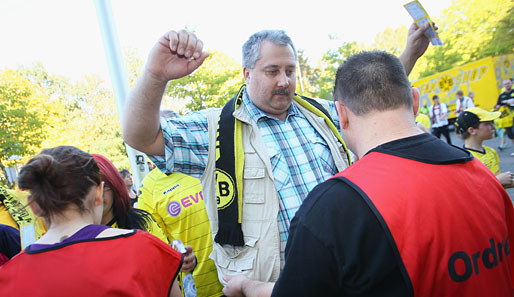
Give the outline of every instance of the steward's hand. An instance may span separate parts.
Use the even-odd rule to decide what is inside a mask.
[[[145,69],[154,79],[166,82],[170,80],[177,79],[188,75],[198,68],[209,55],[209,53],[203,51],[203,42],[192,33],[185,30],[180,30],[177,32],[172,30],[163,35],[154,46],[151,51]]]
[[[417,60],[417,59],[423,55],[428,47],[429,43],[429,39],[424,35],[425,31],[430,27],[428,22],[421,27],[418,27],[416,23],[413,23],[410,27],[408,31],[406,47],[402,53],[399,58],[404,66],[407,75],[409,75]],[[437,30],[437,27],[433,24],[435,29]]]
[[[408,31],[407,42],[405,51],[409,52],[416,59],[422,56],[425,52],[428,47],[429,43],[429,39],[424,34],[426,30],[430,27],[428,22],[421,27],[418,27],[416,23],[413,23],[410,27]],[[434,27],[437,31],[437,28],[433,22]]]

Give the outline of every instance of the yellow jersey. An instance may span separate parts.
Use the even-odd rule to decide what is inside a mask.
[[[153,235],[161,240],[166,243],[169,244],[169,242],[161,229],[158,225],[154,220],[150,220],[152,221],[148,224],[148,229],[142,231],[145,231]],[[119,228],[116,221],[110,226],[114,228]]]
[[[499,159],[497,152],[493,149],[487,146],[481,146],[484,148],[484,152],[481,152],[474,150],[466,148],[471,154],[479,160],[487,167],[496,175],[500,174]]]
[[[205,207],[200,180],[180,173],[164,174],[156,167],[143,180],[138,201],[138,207],[151,213],[171,243],[174,239],[179,239],[186,245],[191,245],[197,258],[197,265],[193,272],[193,276],[197,290],[197,296],[222,296],[223,287],[219,282],[216,268],[213,260],[208,257],[212,251],[212,237],[210,224]],[[180,276],[179,282],[182,289],[181,280],[184,276]]]
[[[418,122],[422,123],[429,131],[431,127],[430,119],[427,115],[422,113],[418,113],[418,115],[416,115],[415,121]]]

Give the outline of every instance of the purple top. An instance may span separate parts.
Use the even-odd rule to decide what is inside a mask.
[[[57,247],[71,242],[83,241],[84,240],[96,238],[100,233],[109,228],[111,228],[110,226],[102,225],[98,225],[90,224],[92,225],[87,225],[79,230],[69,237],[58,243],[52,244],[32,244],[26,248],[32,252],[53,247]]]

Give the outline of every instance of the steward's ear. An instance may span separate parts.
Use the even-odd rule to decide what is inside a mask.
[[[340,122],[341,130],[344,130],[348,128],[348,112],[347,108],[343,103],[338,100],[335,101],[335,106],[337,111],[339,120]]]
[[[416,115],[418,114],[420,102],[419,103],[420,95],[418,88],[412,87],[412,103],[414,115]]]

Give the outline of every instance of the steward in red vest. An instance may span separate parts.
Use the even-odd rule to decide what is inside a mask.
[[[283,271],[274,287],[272,296],[473,296],[513,296],[513,274],[514,258],[511,254],[510,240],[514,235],[514,208],[509,197],[495,176],[467,151],[447,144],[417,128],[414,120],[419,104],[419,92],[411,86],[398,59],[384,52],[363,52],[347,59],[338,70],[334,92],[343,136],[350,149],[359,159],[350,167],[313,189],[297,212],[292,222],[286,249],[286,261]]]

